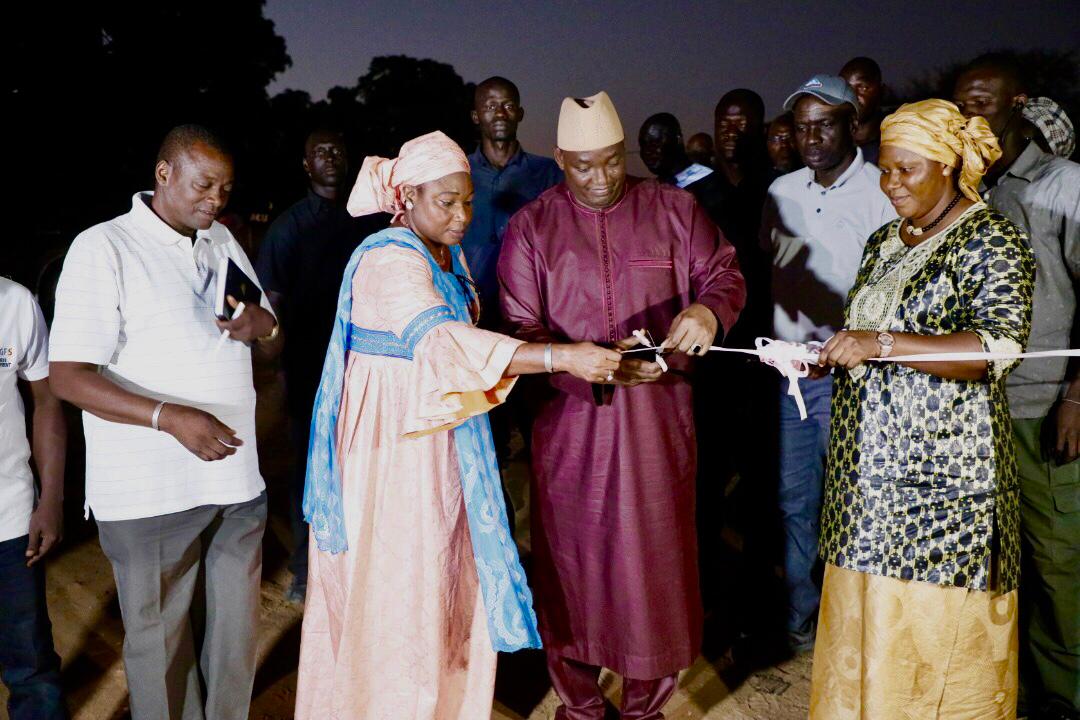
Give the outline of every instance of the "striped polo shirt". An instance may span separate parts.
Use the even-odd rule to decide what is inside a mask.
[[[49,353],[50,361],[84,362],[100,366],[103,375],[125,389],[148,397],[203,409],[231,428],[244,443],[234,455],[213,462],[202,461],[169,435],[146,427],[111,422],[84,411],[87,505],[98,520],[111,521],[159,516],[209,504],[232,504],[251,500],[265,488],[258,466],[255,432],[255,403],[250,350],[244,343],[228,339],[221,348],[213,308],[214,275],[219,257],[228,256],[250,277],[257,280],[249,260],[226,228],[215,221],[208,230],[197,232],[195,241],[173,230],[150,209],[151,192],[135,194],[130,212],[78,234],[66,257],[58,286]]]

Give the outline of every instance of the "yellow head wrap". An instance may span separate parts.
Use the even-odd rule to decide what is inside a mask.
[[[955,168],[959,165],[960,174],[958,184],[962,194],[974,201],[979,201],[978,187],[981,179],[988,169],[1002,154],[998,141],[984,118],[980,116],[965,118],[954,103],[939,99],[931,99],[904,105],[882,120],[880,145],[893,145]]]

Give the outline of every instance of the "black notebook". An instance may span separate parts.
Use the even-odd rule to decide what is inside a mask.
[[[230,258],[224,256],[219,262],[216,276],[217,284],[216,288],[215,315],[222,320],[228,320],[232,318],[234,311],[233,307],[227,302],[226,297],[231,296],[246,305],[261,303],[262,293],[257,284]]]

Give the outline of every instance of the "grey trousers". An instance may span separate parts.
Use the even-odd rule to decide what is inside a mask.
[[[133,720],[247,720],[256,662],[262,546],[267,514],[265,492],[248,502],[230,505],[210,505],[156,517],[122,521],[98,522],[100,543],[113,568],[125,633],[123,656]]]

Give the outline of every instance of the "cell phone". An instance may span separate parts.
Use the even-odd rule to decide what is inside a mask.
[[[218,264],[216,278],[217,282],[215,304],[215,314],[220,320],[225,321],[231,320],[235,309],[226,301],[227,296],[232,296],[238,303],[242,302],[246,305],[258,305],[262,298],[262,292],[254,281],[230,258],[226,257],[221,258]]]

